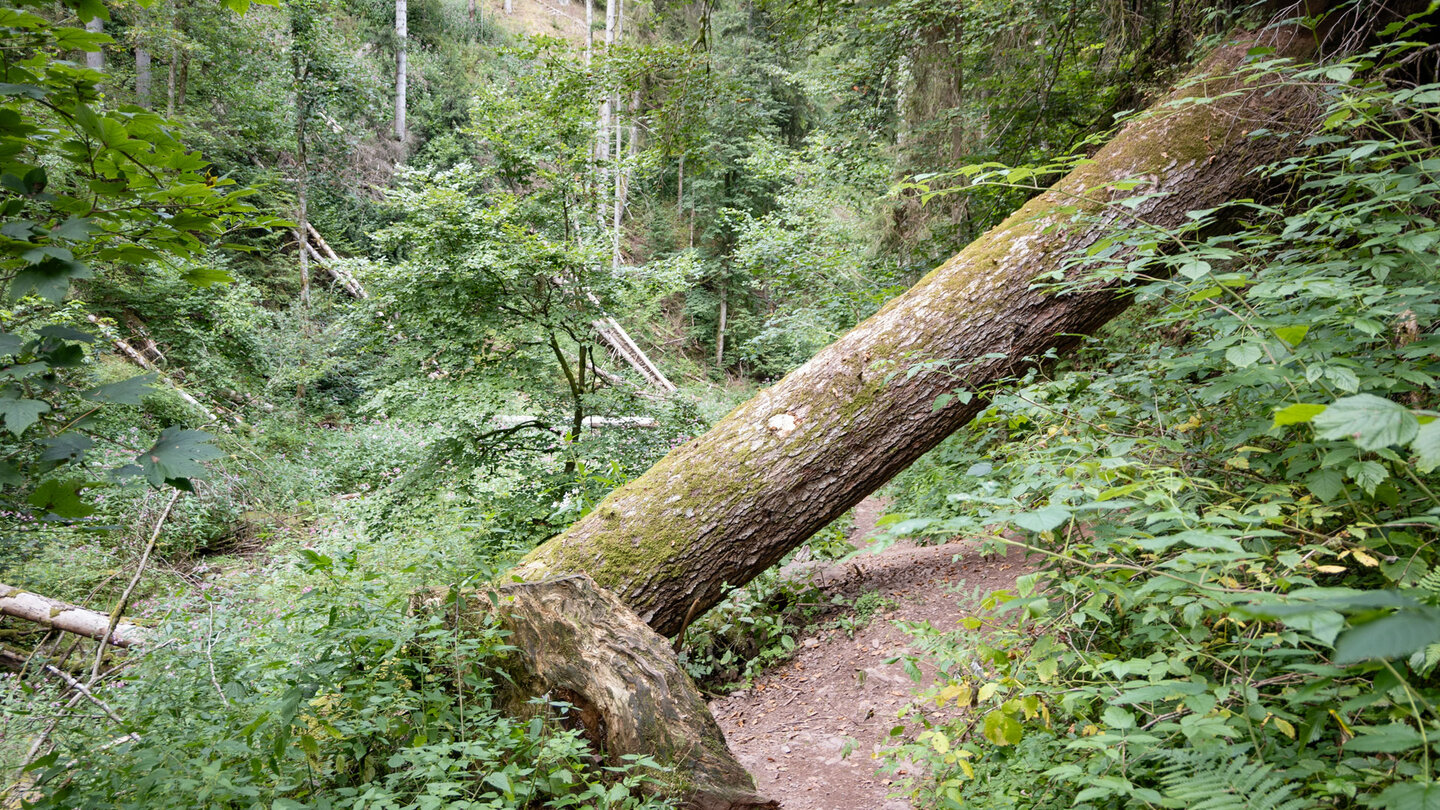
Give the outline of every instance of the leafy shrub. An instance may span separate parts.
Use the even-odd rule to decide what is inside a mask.
[[[1384,73],[1364,72],[1413,48],[1404,42],[1342,64],[1295,66],[1287,81],[1328,82],[1329,116],[1301,155],[1268,168],[1296,192],[1286,207],[1239,202],[1247,227],[1229,235],[1211,235],[1218,212],[1196,212],[1194,230],[1161,234],[1142,229],[1113,233],[1078,260],[1088,279],[1124,279],[1136,285],[1143,309],[1058,374],[1031,374],[1018,391],[993,393],[989,408],[931,462],[901,478],[901,503],[926,515],[906,527],[935,534],[978,533],[1041,556],[1043,570],[989,601],[995,613],[954,633],[922,632],[930,657],[947,676],[911,718],[920,731],[892,754],[928,763],[930,775],[913,787],[925,802],[943,807],[1196,807],[1418,806],[1434,792],[1431,742],[1440,732],[1433,708],[1440,699],[1440,594],[1435,536],[1440,527],[1440,461],[1434,248],[1440,154],[1422,132],[1440,109],[1440,85],[1386,87]]]

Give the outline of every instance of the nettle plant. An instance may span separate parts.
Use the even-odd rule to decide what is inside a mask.
[[[1267,168],[1289,190],[1283,206],[1244,200],[1222,211],[1197,211],[1183,234],[1136,227],[1115,234],[1075,260],[1091,283],[1122,278],[1136,285],[1137,311],[1062,371],[1032,373],[924,465],[901,479],[901,505],[926,513],[897,527],[936,536],[977,533],[1033,554],[1037,570],[988,602],[994,612],[958,630],[915,628],[944,676],[927,699],[896,730],[895,760],[924,760],[931,768],[914,792],[939,806],[1034,807],[1428,807],[1440,804],[1431,751],[1440,734],[1440,551],[1440,437],[1436,211],[1440,206],[1440,150],[1431,141],[1440,113],[1440,85],[1407,85],[1385,66],[1405,65],[1418,51],[1411,29],[1383,50],[1322,66],[1293,66],[1286,79],[1320,86],[1329,114],[1295,157]],[[1237,216],[1245,225],[1219,236],[1211,225]]]
[[[83,491],[126,476],[141,475],[153,485],[188,486],[188,479],[201,471],[197,462],[215,454],[201,433],[170,428],[149,449],[130,448],[134,461],[102,475],[86,468],[85,460],[102,436],[90,429],[95,412],[106,403],[137,404],[149,381],[144,377],[91,388],[82,373],[96,339],[81,303],[67,299],[75,283],[112,268],[156,266],[201,286],[229,280],[227,275],[196,260],[240,220],[250,228],[274,225],[242,200],[249,193],[216,176],[201,155],[186,148],[165,118],[135,106],[108,107],[100,88],[107,76],[53,55],[98,50],[111,37],[51,19],[57,10],[84,21],[109,16],[99,0],[69,0],[61,7],[23,1],[0,9],[0,187],[0,278],[6,286],[8,303],[0,310],[0,414],[5,430],[0,445],[0,481],[8,509],[77,518],[93,511]]]

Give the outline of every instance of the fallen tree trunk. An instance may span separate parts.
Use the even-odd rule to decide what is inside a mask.
[[[510,678],[500,686],[506,711],[521,718],[548,710],[554,702],[571,705],[561,721],[583,730],[586,738],[608,754],[611,765],[622,765],[625,753],[644,753],[677,767],[668,782],[671,788],[683,793],[694,810],[768,810],[778,806],[757,794],[752,777],[734,758],[705,701],[680,665],[666,640],[651,630],[613,595],[582,574],[529,583],[508,583],[496,589],[498,605],[485,593],[468,592],[458,607],[449,592],[430,592],[417,600],[417,607],[449,618],[459,614],[461,627],[493,614],[510,634],[506,641],[517,649],[504,660]]]
[[[678,634],[689,616],[700,615],[733,588],[746,583],[982,411],[986,387],[1019,373],[1046,351],[1065,350],[1127,308],[1125,287],[1099,284],[1059,294],[1031,284],[1102,238],[1140,221],[1161,229],[1180,226],[1192,210],[1213,208],[1256,191],[1255,169],[1294,151],[1301,138],[1257,134],[1294,132],[1310,126],[1316,111],[1311,86],[1272,84],[1235,75],[1252,47],[1265,44],[1293,57],[1311,53],[1314,42],[1308,31],[1278,28],[1222,48],[1200,67],[1191,82],[1130,124],[1092,158],[786,378],[735,410],[707,433],[672,452],[642,476],[618,489],[583,519],[527,556],[514,572],[529,580],[582,571],[613,592],[662,635]],[[951,363],[948,373],[913,373],[934,362]],[[936,408],[937,399],[958,389],[972,393]],[[1110,205],[1116,199],[1144,196],[1133,208]],[[1143,183],[1120,191],[1111,184],[1131,178]]]
[[[1316,118],[1313,87],[1270,83],[1236,75],[1251,48],[1264,44],[1291,56],[1308,55],[1315,41],[1306,31],[1280,28],[1224,47],[1199,68],[1194,79],[1123,130],[1093,157],[816,357],[612,494],[570,529],[531,552],[511,573],[534,584],[534,594],[507,600],[500,613],[522,650],[514,677],[528,695],[561,694],[578,707],[592,738],[614,758],[629,753],[655,754],[674,762],[687,787],[690,807],[764,807],[745,778],[739,804],[706,774],[730,774],[740,767],[727,747],[711,745],[713,720],[688,679],[652,675],[677,666],[666,650],[652,650],[659,634],[679,635],[687,623],[772,564],[982,411],[988,387],[1018,374],[1050,350],[1064,350],[1127,308],[1127,289],[1119,284],[1094,284],[1057,293],[1033,284],[1036,278],[1067,270],[1066,261],[1107,236],[1142,222],[1147,227],[1176,228],[1192,210],[1214,208],[1257,190],[1255,169],[1293,152],[1302,138],[1258,134],[1304,131]],[[545,590],[586,573],[584,594]],[[928,365],[947,363],[946,373],[924,373]],[[972,395],[938,403],[959,388]],[[645,649],[643,667],[630,659],[636,649]],[[1142,187],[1113,185],[1134,178]],[[1139,204],[1112,205],[1133,196]]]
[[[72,633],[97,640],[103,639],[110,624],[110,615],[46,597],[4,584],[0,584],[0,614],[32,622],[54,629]],[[143,643],[145,630],[134,623],[122,622],[117,625],[108,642],[111,646],[128,648]]]

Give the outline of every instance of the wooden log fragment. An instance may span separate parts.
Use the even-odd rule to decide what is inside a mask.
[[[582,574],[534,582],[505,584],[495,589],[498,607],[487,592],[464,591],[458,611],[449,591],[431,591],[417,598],[416,606],[459,621],[461,628],[497,616],[515,650],[503,659],[510,681],[502,698],[509,712],[524,717],[538,711],[531,698],[542,696],[574,706],[566,717],[614,764],[621,764],[625,754],[643,754],[675,766],[670,782],[691,810],[773,810],[778,804],[759,795],[751,776],[733,755],[706,702],[676,658],[669,643],[610,593]]]
[[[104,637],[110,622],[110,615],[46,597],[4,584],[0,584],[0,614],[36,623],[51,628],[98,640]],[[128,649],[144,642],[145,630],[138,625],[122,621],[111,635],[109,645]]]

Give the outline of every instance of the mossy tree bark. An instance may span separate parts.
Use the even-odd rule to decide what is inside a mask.
[[[461,627],[495,614],[516,650],[505,658],[508,679],[499,686],[506,711],[525,718],[560,701],[571,706],[561,720],[582,730],[586,738],[607,754],[611,765],[624,764],[624,754],[644,754],[675,768],[659,779],[683,797],[687,810],[776,810],[776,803],[757,794],[752,777],[732,754],[703,697],[679,663],[669,644],[615,598],[583,574],[536,582],[503,584],[492,593],[468,592],[457,606],[453,594],[438,592],[421,595],[415,606],[458,621]]]
[[[1217,51],[1182,87],[1128,126],[1089,160],[796,371],[731,413],[708,433],[676,449],[639,478],[616,490],[586,517],[530,554],[514,572],[531,580],[582,571],[610,590],[660,634],[673,635],[721,599],[729,589],[744,584],[959,428],[986,407],[983,396],[933,407],[940,396],[961,388],[975,393],[1016,374],[1048,350],[1064,350],[1114,317],[1130,303],[1124,287],[1102,284],[1060,294],[1032,285],[1033,279],[1062,269],[1066,259],[1138,219],[1163,229],[1181,225],[1189,211],[1212,208],[1255,193],[1258,180],[1252,170],[1296,149],[1301,138],[1256,135],[1301,131],[1314,119],[1313,89],[1238,76],[1250,49],[1264,44],[1296,57],[1312,51],[1313,36],[1291,28],[1249,36]],[[948,373],[910,373],[934,360],[953,363]],[[1145,185],[1120,192],[1109,184],[1137,177]],[[1124,208],[1106,203],[1148,194],[1140,205]]]

